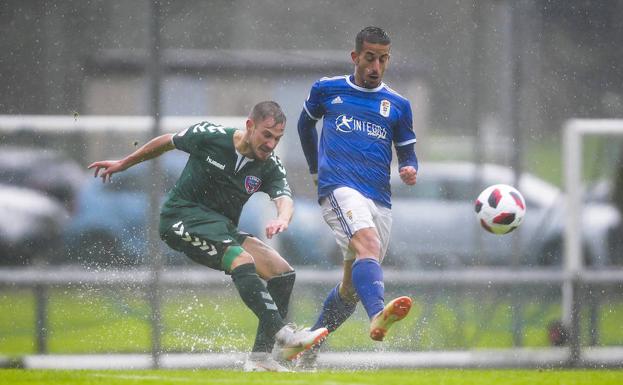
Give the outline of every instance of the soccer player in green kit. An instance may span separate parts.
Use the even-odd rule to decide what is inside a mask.
[[[199,123],[176,134],[167,134],[156,137],[123,159],[93,162],[89,167],[106,182],[110,180],[113,174],[177,148],[191,154],[180,177],[162,207],[159,226],[161,238],[173,249],[183,252],[194,261],[230,275],[243,301],[259,319],[255,343],[244,368],[248,371],[285,371],[288,370],[273,358],[291,360],[320,342],[328,333],[326,328],[312,331],[299,330],[284,321],[295,277],[295,271],[278,252],[254,236],[239,231],[237,225],[243,206],[253,193],[261,191],[269,195],[277,209],[277,217],[269,221],[265,230],[268,238],[286,230],[293,214],[293,203],[284,168],[273,151],[284,134],[286,118],[278,103],[266,100],[254,106],[247,121],[245,130],[225,127],[206,122]]]

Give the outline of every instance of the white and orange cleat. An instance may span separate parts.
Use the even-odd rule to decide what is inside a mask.
[[[406,296],[403,296],[396,298],[389,302],[380,313],[373,317],[370,328],[370,338],[376,341],[383,341],[389,329],[396,321],[400,321],[408,315],[412,305],[412,299]]]
[[[279,331],[275,336],[276,341],[273,350],[273,356],[278,360],[292,361],[299,357],[302,353],[321,343],[328,336],[328,330],[325,328],[321,328],[311,331],[308,329],[297,329],[293,324],[289,324],[280,329]]]

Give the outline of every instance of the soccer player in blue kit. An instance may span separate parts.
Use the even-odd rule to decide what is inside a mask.
[[[412,127],[412,113],[409,101],[383,83],[382,79],[390,57],[391,41],[385,31],[377,27],[366,27],[356,35],[355,50],[350,54],[355,67],[354,74],[320,79],[312,87],[299,119],[298,128],[301,143],[310,171],[318,185],[318,195],[324,218],[333,231],[344,256],[343,279],[327,296],[319,316],[312,330],[325,327],[332,333],[354,313],[357,302],[361,301],[370,319],[369,335],[373,340],[382,341],[393,323],[404,318],[409,312],[412,302],[408,296],[398,297],[385,304],[383,274],[381,266],[388,245],[392,220],[391,215],[390,169],[393,143],[396,149],[401,180],[408,185],[416,184],[418,164],[414,148],[416,137]],[[302,356],[303,364],[315,366],[317,349]],[[319,145],[315,122],[322,118],[323,122]]]

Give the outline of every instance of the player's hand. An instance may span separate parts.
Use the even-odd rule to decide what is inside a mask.
[[[88,166],[88,169],[92,169],[95,168],[94,177],[101,177],[104,184],[107,180],[111,182],[111,178],[114,173],[119,172],[125,170],[125,168],[120,160],[107,160],[105,161],[101,161],[95,162]],[[101,174],[99,170],[103,170]]]
[[[414,185],[416,184],[417,174],[417,170],[412,166],[405,166],[400,169],[399,172],[400,177],[403,182],[404,183],[408,185]]]
[[[278,218],[272,220],[267,224],[266,229],[266,237],[271,240],[273,236],[284,231],[288,228],[288,222],[284,220]]]

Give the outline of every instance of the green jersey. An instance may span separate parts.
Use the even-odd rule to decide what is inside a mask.
[[[263,191],[273,199],[283,196],[291,196],[291,191],[286,178],[286,172],[279,159],[274,153],[265,161],[248,158],[239,153],[234,147],[234,134],[237,130],[206,122],[202,122],[180,132],[173,137],[173,142],[176,148],[190,154],[188,161],[179,179],[169,194],[162,211],[173,210],[177,207],[186,207],[190,203],[212,210],[225,216],[237,225],[243,206],[253,193]]]

